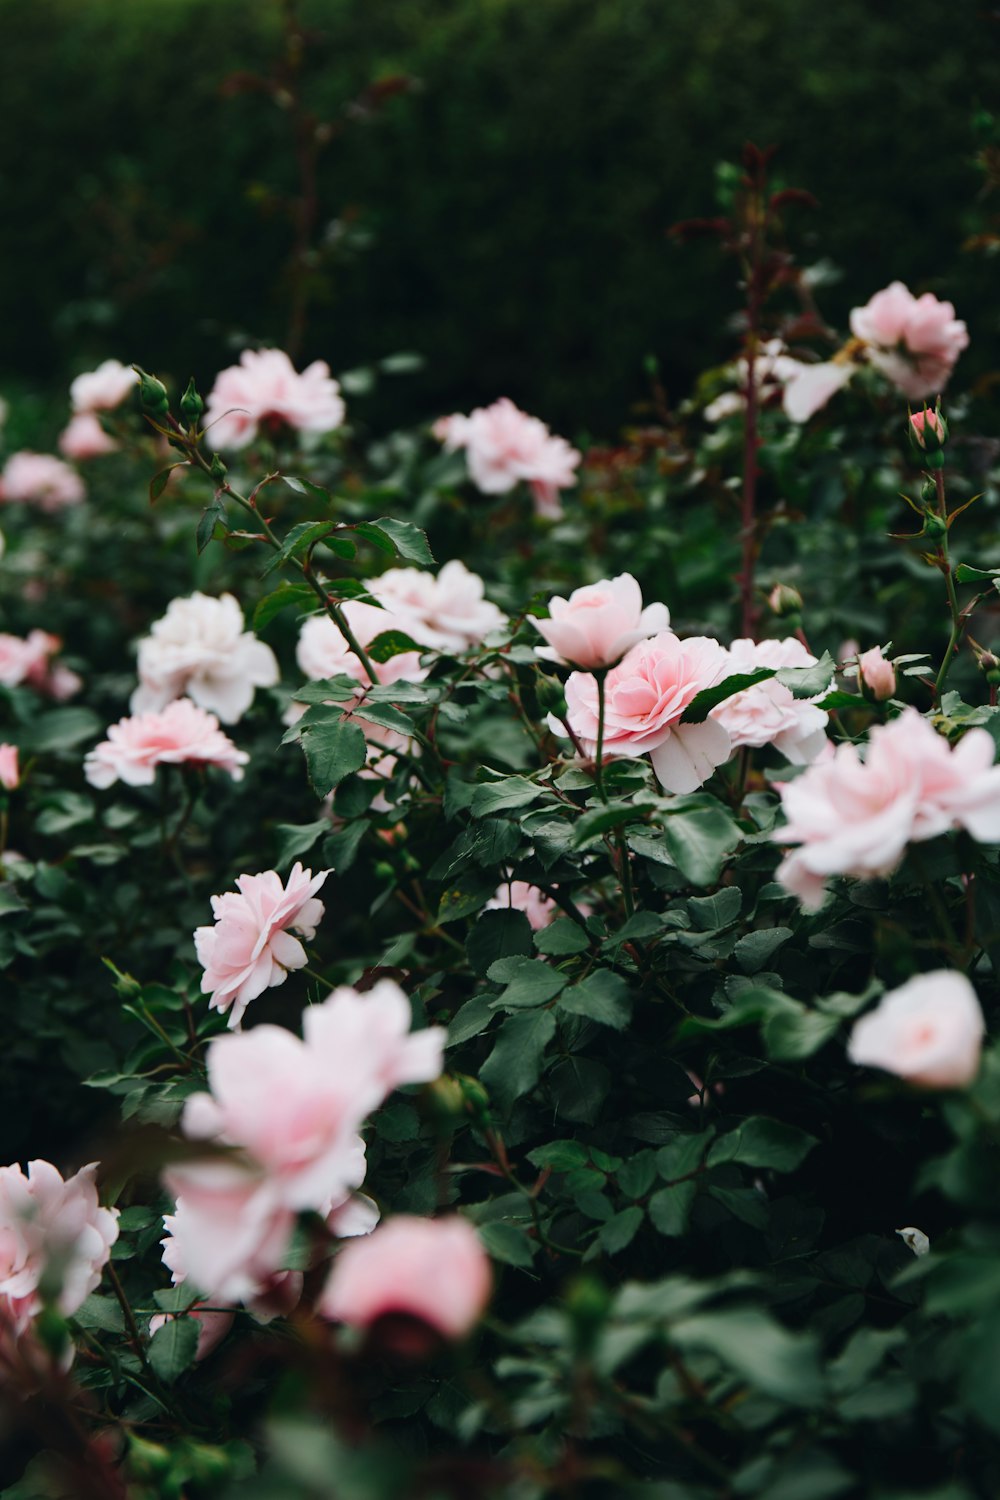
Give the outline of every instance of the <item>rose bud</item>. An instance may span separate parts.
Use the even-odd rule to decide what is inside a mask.
[[[880,647],[876,646],[858,656],[859,682],[864,695],[876,701],[884,701],[892,697],[896,690],[896,675],[893,663],[884,657]]]

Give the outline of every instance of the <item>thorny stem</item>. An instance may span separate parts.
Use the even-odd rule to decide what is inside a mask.
[[[966,623],[959,606],[949,552],[948,534],[945,530],[938,548],[939,566],[945,578],[952,623],[948,646],[937,675],[934,687],[934,703],[939,705],[943,688]],[[947,521],[947,512],[943,470],[935,470],[934,475],[938,506],[938,514],[943,521]]]

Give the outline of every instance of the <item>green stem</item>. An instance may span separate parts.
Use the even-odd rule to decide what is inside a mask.
[[[606,669],[600,668],[593,673],[597,684],[598,704],[598,721],[595,757],[595,781],[600,798],[606,804],[608,800],[603,777],[603,751],[605,728],[606,701],[605,697]]]
[[[939,563],[945,579],[952,624],[947,648],[936,678],[934,688],[934,704],[939,705],[946,678],[966,624],[960,611],[950,559],[947,530],[939,543]],[[947,521],[947,511],[943,470],[935,470],[934,475],[938,501],[938,511],[942,520]]]

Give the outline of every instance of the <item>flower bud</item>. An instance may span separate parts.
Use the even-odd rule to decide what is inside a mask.
[[[921,487],[921,499],[925,505],[932,505],[936,502],[937,496],[937,489],[934,480],[926,480]]]
[[[863,695],[875,701],[884,701],[892,697],[896,690],[896,675],[892,662],[885,659],[879,646],[875,646],[859,656],[859,681]]]
[[[17,747],[9,743],[0,743],[0,787],[11,792],[19,786],[20,776]]]
[[[921,535],[935,541],[939,540],[947,535],[948,528],[947,523],[941,516],[934,512],[929,511],[924,514],[924,524]]]
[[[938,453],[945,443],[948,435],[947,425],[940,411],[940,401],[933,411],[925,406],[921,411],[909,414],[909,432],[911,440],[915,447],[926,453]]]
[[[210,473],[212,478],[216,483],[220,484],[224,482],[228,473],[227,466],[216,452],[213,454],[210,466]]]
[[[169,410],[169,398],[165,385],[155,377],[150,375],[138,366],[133,366],[139,377],[140,400],[142,405],[147,412],[154,415],[165,416]]]
[[[781,617],[796,614],[801,611],[803,603],[802,597],[798,590],[791,586],[783,583],[778,583],[772,589],[768,596],[769,607],[776,616]]]
[[[180,400],[180,410],[185,420],[190,423],[197,423],[204,410],[204,402],[196,389],[194,377],[192,376]]]

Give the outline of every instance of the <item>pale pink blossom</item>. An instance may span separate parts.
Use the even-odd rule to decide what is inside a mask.
[[[537,514],[557,519],[562,513],[557,491],[577,483],[575,471],[582,456],[562,438],[553,435],[542,421],[521,411],[507,398],[501,398],[488,407],[475,409],[466,418],[459,415],[441,419],[434,429],[450,452],[464,447],[470,476],[474,484],[485,494],[507,493],[520,481],[527,482],[532,489]]]
[[[759,402],[764,403],[777,394],[787,380],[798,372],[801,363],[788,354],[784,344],[779,338],[763,342],[758,348],[754,362],[754,380]],[[724,392],[704,408],[703,415],[708,422],[716,422],[745,411],[748,386],[749,363],[745,357],[741,357],[729,368],[738,390]]]
[[[331,1234],[339,1238],[351,1238],[369,1234],[374,1230],[380,1219],[380,1211],[374,1200],[362,1193],[353,1193],[342,1202],[334,1207],[326,1217],[326,1225]]]
[[[299,374],[286,353],[278,349],[244,350],[239,363],[219,373],[207,401],[203,422],[211,443],[219,449],[238,449],[247,446],[257,435],[260,428],[271,429],[282,426],[310,434],[325,434],[341,427],[346,412],[337,381],[332,378],[326,362],[315,361]]]
[[[381,979],[365,992],[359,992],[349,986],[336,987],[321,1006],[311,1008],[308,1014],[310,1044],[319,1048],[336,1046],[350,1056],[366,1057],[371,1079],[381,1099],[401,1085],[430,1082],[439,1077],[443,1068],[447,1029],[438,1025],[411,1032],[412,1010],[406,994],[392,979]]]
[[[804,423],[830,400],[834,394],[848,384],[861,366],[855,362],[843,358],[834,361],[815,363],[797,362],[797,368],[787,372],[783,392],[784,413],[795,423]]]
[[[540,931],[549,925],[559,914],[558,904],[551,898],[547,896],[536,886],[524,881],[515,880],[505,882],[499,886],[493,897],[486,904],[483,910],[516,910],[524,913],[533,931]]]
[[[138,376],[135,370],[114,359],[107,359],[93,371],[83,373],[75,378],[70,385],[70,398],[73,412],[78,414],[115,409],[138,387]]]
[[[164,765],[213,766],[228,773],[236,782],[242,779],[249,756],[237,748],[221,729],[217,718],[183,697],[170,703],[160,712],[149,712],[124,718],[108,729],[108,738],[88,753],[84,763],[85,776],[92,786],[104,789],[118,781],[133,786],[154,784],[157,767]]]
[[[0,684],[9,687],[26,685],[45,695],[61,701],[73,695],[82,684],[78,674],[51,660],[63,648],[60,638],[47,632],[35,629],[24,639],[8,634],[0,633]]]
[[[947,969],[917,975],[883,997],[876,1009],[855,1022],[848,1045],[848,1058],[860,1065],[879,1067],[924,1088],[962,1088],[973,1083],[978,1073],[985,1023],[974,988],[964,975]]]
[[[760,747],[770,743],[793,764],[804,764],[815,760],[827,745],[826,730],[828,714],[816,706],[818,699],[796,699],[789,688],[774,679],[769,679],[734,694],[711,711],[710,717],[726,729],[734,746]],[[802,668],[815,665],[817,660],[795,636],[784,639],[756,642],[747,638],[734,639],[729,649],[729,675],[748,674],[760,668]]]
[[[381,1317],[396,1314],[419,1319],[450,1340],[464,1337],[481,1317],[490,1298],[492,1279],[488,1257],[473,1227],[456,1215],[435,1220],[400,1214],[379,1226],[369,1237],[353,1241],[339,1252],[317,1307],[322,1316],[357,1327],[369,1327]]]
[[[267,988],[283,984],[289,973],[308,964],[306,951],[293,932],[311,941],[324,914],[324,904],[315,897],[330,872],[324,869],[315,876],[298,862],[292,868],[285,886],[275,871],[237,877],[237,891],[211,897],[215,924],[197,928],[193,938],[203,971],[201,991],[211,995],[210,1006],[222,1012],[230,1011],[228,1026],[238,1028],[248,1003]]]
[[[369,592],[397,617],[398,627],[421,645],[441,651],[462,652],[480,645],[487,635],[506,626],[506,617],[496,606],[484,598],[484,581],[457,559],[445,564],[437,575],[414,568],[390,569],[368,583]]]
[[[874,646],[858,657],[858,669],[861,683],[875,701],[884,701],[891,698],[896,690],[896,673],[892,662],[884,657],[880,647]]]
[[[727,676],[729,657],[721,644],[707,637],[693,637],[683,641],[671,632],[663,632],[632,647],[622,661],[608,672],[605,685],[605,717],[603,751],[608,756],[638,757],[648,754],[659,783],[669,792],[686,793],[695,790],[730,756],[731,744],[727,730],[710,718],[699,724],[681,724],[682,714],[697,694]],[[566,682],[567,722],[586,754],[596,755],[599,714],[598,684],[594,675],[574,671]],[[559,732],[558,720],[549,722]]]
[[[867,357],[903,394],[914,400],[939,392],[946,385],[959,355],[968,346],[969,338],[965,323],[955,318],[955,307],[949,302],[942,302],[929,292],[916,299],[903,283],[895,281],[887,288],[874,295],[864,307],[853,309],[850,316],[851,332],[868,345]]]
[[[40,510],[53,513],[84,501],[86,492],[83,480],[70,466],[54,456],[23,450],[12,455],[7,461],[0,476],[0,501],[36,504]]]
[[[164,1217],[163,1262],[171,1272],[174,1285],[190,1281],[199,1292],[216,1302],[233,1303],[252,1300],[283,1267],[295,1222],[294,1211],[276,1198],[263,1174],[226,1161],[211,1160],[172,1167],[164,1175],[165,1184],[177,1199],[174,1213]]]
[[[130,701],[133,713],[162,710],[170,701],[186,695],[202,708],[214,712],[224,724],[235,724],[251,706],[256,688],[274,685],[280,676],[273,650],[244,628],[243,613],[236,599],[228,592],[217,599],[196,591],[192,596],[173,599],[164,616],[153,624],[150,635],[140,641],[138,651],[139,684]]]
[[[189,1317],[194,1319],[198,1327],[198,1339],[195,1354],[195,1362],[201,1362],[215,1350],[231,1329],[234,1319],[234,1312],[227,1308],[214,1307],[203,1302],[196,1302],[182,1313],[163,1313],[155,1315],[150,1319],[149,1328],[150,1337],[179,1317]]]
[[[16,746],[9,743],[0,743],[0,786],[9,791],[16,789],[20,781],[18,750]]]
[[[890,873],[898,866],[908,843],[923,841],[960,826],[979,842],[1000,843],[1000,767],[994,765],[994,741],[984,729],[970,729],[953,749],[915,709],[909,708],[887,725],[873,727],[864,762],[852,744],[841,744],[829,759],[816,763],[795,780],[778,786],[788,824],[773,835],[778,843],[800,845],[786,856],[776,877],[810,909],[822,902],[827,877],[848,874],[862,879]]]
[[[574,590],[567,599],[555,595],[549,602],[549,619],[527,617],[549,644],[536,649],[540,658],[569,663],[589,670],[613,666],[633,646],[642,640],[669,628],[669,609],[660,602],[643,607],[640,586],[629,573]]]
[[[96,1164],[90,1164],[65,1181],[54,1166],[43,1160],[30,1161],[26,1176],[17,1165],[0,1167],[0,1295],[16,1300],[33,1315],[43,1304],[41,1283],[53,1286],[55,1304],[65,1317],[72,1316],[96,1286],[118,1235],[118,1211],[100,1207],[95,1182]]]
[[[77,461],[103,456],[117,451],[120,445],[103,429],[97,417],[90,411],[74,414],[58,439],[59,448],[66,458]]]
[[[371,686],[371,679],[333,620],[326,614],[308,616],[302,625],[296,654],[299,667],[310,680],[320,680],[339,675],[350,676],[363,687]],[[358,600],[349,600],[340,606],[347,623],[359,644],[365,650],[381,634],[397,630],[408,633],[405,616],[397,613],[394,607],[381,608]],[[379,685],[389,685],[401,680],[416,682],[424,680],[428,671],[421,667],[419,651],[397,653],[383,663],[373,663]]]

